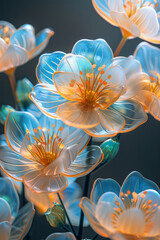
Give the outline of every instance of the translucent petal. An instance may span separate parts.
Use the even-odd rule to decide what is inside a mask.
[[[158,120],[160,120],[160,100],[151,92],[143,90],[144,91],[140,91],[135,97],[136,101],[138,101],[143,104],[150,113],[151,114]]]
[[[9,205],[7,201],[0,197],[0,222],[11,222],[11,210]]]
[[[91,128],[97,125],[100,119],[98,114],[96,110],[88,108],[83,104],[78,102],[68,102],[63,104],[58,107],[57,112],[58,115],[65,124],[79,128],[85,129],[83,128]]]
[[[20,155],[13,151],[7,146],[2,146],[4,147],[0,147],[0,164],[3,171],[13,179],[21,181],[23,176],[27,173],[35,169],[42,168],[40,167],[42,166],[37,163],[22,157]]]
[[[41,117],[42,113],[37,106],[33,103],[32,102],[28,108],[27,107],[27,112],[28,112],[34,116],[35,116],[38,121],[40,117]]]
[[[108,4],[110,11],[120,12],[124,12],[125,13],[124,5],[123,4],[123,0],[117,0],[119,1],[115,0],[108,0]]]
[[[140,61],[143,71],[149,74],[149,75],[153,75],[151,74],[156,72],[159,73],[160,73],[159,67],[160,63],[160,49],[145,42],[141,42],[137,47],[134,53],[134,57],[139,61]]]
[[[96,216],[96,206],[87,198],[84,197],[81,199],[80,206],[82,209],[88,220],[90,225],[93,229],[96,232],[101,236],[107,238],[109,233],[100,223],[97,219]]]
[[[57,70],[57,67],[62,58],[63,58],[65,54],[66,53],[58,51],[60,52],[54,52],[50,54],[44,54],[40,56],[39,61],[37,66],[36,71],[37,78],[40,83],[45,83],[53,84],[53,80],[52,77],[53,73]]]
[[[56,88],[58,92],[59,92],[61,96],[69,100],[79,101],[82,100],[82,95],[81,84],[83,87],[84,83],[84,82],[80,76],[74,73],[68,72],[55,72],[53,76],[53,80]]]
[[[34,35],[35,32],[34,27],[32,25],[28,24],[24,24],[22,25],[17,29],[25,29],[33,32]]]
[[[1,58],[3,54],[4,54],[8,47],[7,43],[1,38],[0,39],[0,58]]]
[[[101,39],[91,40],[85,39],[81,39],[83,40],[79,40],[74,46],[72,50],[72,53],[77,55],[81,55],[85,57],[90,61],[92,65],[95,64],[96,64],[96,66],[95,70],[96,70],[108,61],[112,59],[113,57],[113,53],[110,47],[105,40]]]
[[[5,26],[9,27],[9,28],[12,32],[13,34],[16,30],[16,29],[13,24],[10,23],[6,21],[0,21],[0,26],[6,27]]]
[[[158,33],[159,27],[159,25],[156,12],[152,7],[141,7],[143,8],[139,8],[135,14],[131,17],[131,19],[138,28],[141,34],[146,35],[150,37],[154,36]]]
[[[68,233],[55,233],[50,235],[45,239],[48,240],[76,240],[76,239],[72,233],[66,232]]]
[[[26,186],[27,187],[33,191],[41,193],[42,192],[47,193],[56,192],[64,190],[67,186],[68,185],[67,178],[63,176],[59,175],[47,176],[42,172],[44,171],[33,171],[25,175],[23,179],[24,183]]]
[[[10,235],[11,225],[9,222],[1,222],[0,225],[0,240],[8,240]]]
[[[118,196],[119,196],[120,188],[120,186],[115,180],[111,179],[103,179],[99,178],[95,180],[92,190],[91,195],[91,201],[96,204],[97,204],[97,203],[99,199],[104,193],[109,192],[113,192]]]
[[[133,100],[130,100],[126,101],[118,101],[111,106],[110,108],[118,112],[125,120],[125,125],[121,132],[126,132],[134,130],[136,128],[142,124],[147,121],[148,118],[144,110],[144,109],[141,104]]]
[[[81,129],[74,128],[64,124],[61,120],[56,119],[52,118],[48,118],[46,115],[42,115],[39,120],[39,123],[42,128],[45,127],[49,129],[52,129],[54,124],[54,132],[58,134],[61,139],[63,139],[63,144],[67,147],[71,146],[77,143],[78,147],[80,153],[85,147],[88,143],[90,139],[90,136],[87,134]],[[63,128],[62,132],[58,130],[61,128]]]
[[[30,53],[31,58],[35,57],[41,53],[46,47],[48,43],[51,36],[53,36],[54,33],[55,32],[50,29],[47,28],[41,31],[41,32],[37,34],[35,41],[35,47]]]
[[[50,164],[44,169],[44,174],[48,176],[51,176],[59,174],[67,171],[70,166],[75,160],[79,150],[78,147],[77,143],[76,145],[71,146],[65,149],[66,148],[64,148],[59,156]]]
[[[10,179],[6,178],[0,178],[0,187],[1,185],[0,192],[0,198],[3,198],[8,203],[11,210],[11,215],[15,217],[18,211],[19,207],[19,198],[17,193]]]
[[[92,3],[95,9],[100,16],[107,21],[112,24],[116,26],[118,24],[111,18],[110,14],[109,1],[110,0],[92,0]]]
[[[66,54],[63,58],[58,66],[58,71],[67,72],[72,72],[78,75],[81,75],[82,80],[85,81],[87,72],[88,73],[93,73],[93,69],[91,63],[85,57],[77,55],[70,54]]]
[[[83,150],[81,154],[77,156],[75,160],[73,161],[72,162],[68,167],[62,174],[65,176],[72,177],[84,176],[85,175],[92,171],[103,159],[103,154],[99,146],[94,146],[93,144],[92,146],[88,146]]]
[[[6,141],[5,134],[1,134],[0,137],[0,146],[3,146],[6,145],[4,146],[8,145]]]
[[[74,200],[72,199],[76,199],[80,198],[80,197],[82,193],[82,191],[80,185],[76,182],[74,182],[69,185],[68,186],[65,190],[60,193],[60,194],[62,198],[65,203],[69,204]]]
[[[66,102],[67,100],[62,97],[61,96],[57,91],[55,87],[48,84],[45,85],[37,84],[33,89],[31,93],[30,92],[30,97],[31,99],[42,112],[48,116],[58,118],[57,113],[57,107],[62,104]]]
[[[7,142],[10,147],[17,152],[20,152],[21,146],[25,136],[26,136],[26,131],[29,131],[30,133],[34,133],[34,128],[37,128],[39,124],[35,117],[29,113],[25,112],[11,111],[6,120],[5,127],[5,134]]]
[[[100,123],[95,127],[85,130],[85,132],[94,137],[109,137],[117,135],[117,133],[121,131],[123,128],[125,124],[125,119],[117,112],[110,107],[107,109],[103,110],[99,110],[98,112],[100,116]]]
[[[128,32],[128,36],[129,35],[133,36],[132,35],[136,37],[140,36],[140,31],[134,22],[128,17],[126,13],[120,12],[111,11],[110,14],[110,15],[114,22],[115,21],[118,26]]]
[[[160,192],[160,191],[157,185],[152,181],[145,178],[138,172],[134,172],[130,173],[124,181],[124,182],[121,188],[121,192],[126,193],[129,189],[129,191],[139,193],[148,189],[152,189],[158,192],[159,194]]]
[[[23,240],[24,236],[25,237],[29,230],[32,224],[33,219],[35,212],[35,211],[32,204],[31,203],[27,203],[23,208],[21,208],[18,214],[14,220],[12,224],[12,227],[9,240]]]
[[[0,59],[0,72],[2,72],[11,68],[14,68],[18,66],[22,65],[28,61],[29,57],[25,49],[22,48],[16,45],[9,45],[9,46],[3,55]]]
[[[22,29],[17,30],[12,36],[10,40],[10,44],[16,45],[22,48],[23,48],[29,52],[35,47],[35,38],[33,32],[29,30],[25,29],[22,28]]]

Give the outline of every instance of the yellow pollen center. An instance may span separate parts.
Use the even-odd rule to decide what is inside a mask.
[[[12,29],[9,28],[9,26],[6,26],[0,25],[0,38],[2,38],[9,46],[10,42],[10,39],[12,35],[13,31],[12,33]]]

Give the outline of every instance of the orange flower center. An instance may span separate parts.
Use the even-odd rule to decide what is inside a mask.
[[[53,162],[60,154],[62,150],[64,147],[63,140],[58,136],[59,134],[63,129],[63,127],[60,127],[56,134],[54,131],[54,129],[55,125],[52,125],[53,129],[52,134],[50,130],[50,129],[43,128],[43,130],[40,126],[36,129],[34,129],[34,134],[30,134],[29,130],[28,129],[26,130],[27,138],[27,151],[30,153],[34,160],[35,161],[43,165],[44,166],[46,166]]]
[[[118,206],[114,208],[114,211],[111,216],[112,218],[113,227],[118,231],[125,234],[136,235],[136,236],[148,233],[151,229],[153,227],[154,223],[152,220],[158,206],[158,204],[154,204],[153,205],[152,200],[146,200],[147,190],[142,193],[138,195],[138,194],[134,192],[132,193],[128,190],[126,194],[125,195],[122,191],[121,194],[121,199],[123,203],[124,207],[125,208],[122,208],[120,203],[116,198],[115,201],[115,205]]]
[[[128,17],[132,17],[137,11],[139,9],[143,7],[149,6],[147,7],[157,8],[158,6],[157,0],[153,1],[155,2],[154,4],[149,1],[145,1],[144,3],[144,0],[125,0],[124,3],[124,8],[128,16]]]
[[[160,74],[156,72],[152,73],[154,72],[150,72],[151,76],[150,74],[151,84],[151,91],[155,94],[157,98],[160,98]]]
[[[8,26],[6,26],[0,25],[0,38],[4,39],[4,40],[9,46],[10,42],[10,39],[13,33],[12,29]]]
[[[112,78],[111,74],[107,75],[104,69],[106,66],[104,65],[100,67],[98,69],[98,74],[93,73],[89,73],[83,74],[82,70],[81,72],[80,70],[80,77],[81,81],[80,83],[73,79],[71,80],[69,85],[71,92],[76,92],[76,94],[78,98],[78,100],[84,104],[84,106],[93,108],[102,106],[102,102],[107,105],[110,99],[109,95],[107,100],[107,94],[111,93],[114,86],[114,83],[110,83],[106,82]],[[96,68],[96,66],[94,63],[93,68]],[[104,76],[102,80],[102,75],[106,75]]]

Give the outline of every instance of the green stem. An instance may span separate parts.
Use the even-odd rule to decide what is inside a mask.
[[[57,195],[62,206],[64,210],[65,215],[67,219],[70,229],[74,235],[77,240],[77,236],[75,231],[73,227],[67,212],[64,205],[59,193],[57,191]]]
[[[124,46],[126,42],[127,38],[125,37],[123,37],[118,46],[115,52],[114,53],[114,57],[117,57]]]

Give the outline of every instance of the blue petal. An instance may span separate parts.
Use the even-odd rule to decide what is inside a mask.
[[[94,183],[91,194],[91,199],[96,205],[98,201],[103,194],[108,192],[112,192],[116,194],[118,197],[119,195],[120,190],[120,186],[115,180],[111,179],[104,179],[98,178],[100,179],[97,179]]]
[[[130,193],[134,192],[139,193],[146,190],[151,189],[157,191],[159,194],[160,192],[160,190],[158,186],[152,181],[145,178],[138,172],[134,171],[135,172],[130,173],[125,180],[121,188],[121,192],[126,193],[127,193],[128,190],[132,192]]]
[[[36,71],[37,78],[40,83],[46,83],[53,84],[52,76],[55,71],[57,71],[57,67],[63,57],[64,57],[65,53],[61,52],[54,52],[50,54],[44,54],[40,56],[39,61],[37,66]]]
[[[82,39],[75,44],[72,50],[72,53],[77,55],[81,55],[85,57],[90,61],[92,65],[95,64],[96,64],[97,67],[94,69],[96,70],[107,62],[113,58],[113,53],[110,47],[105,40],[101,39],[93,40]]]

